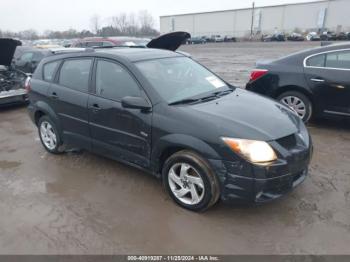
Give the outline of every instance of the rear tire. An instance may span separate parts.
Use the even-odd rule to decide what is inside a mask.
[[[55,124],[48,116],[44,115],[39,119],[38,124],[38,131],[41,142],[44,147],[49,153],[56,154],[62,154],[64,150],[61,150],[62,145],[62,141],[57,128]]]
[[[284,105],[289,107],[297,113],[302,120],[306,123],[312,119],[313,115],[313,109],[312,104],[309,98],[302,93],[297,91],[290,91],[283,93],[276,99]]]
[[[218,201],[220,194],[219,184],[215,175],[208,163],[197,154],[187,150],[185,150],[174,154],[166,160],[162,170],[163,183],[165,188],[170,196],[177,204],[186,209],[193,211],[203,211],[211,207]]]

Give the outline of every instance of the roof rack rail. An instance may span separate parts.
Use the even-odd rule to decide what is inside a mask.
[[[148,48],[145,46],[139,45],[131,46],[121,45],[119,46],[98,46],[92,47],[90,48],[97,49],[106,49],[121,48]]]
[[[50,53],[55,54],[64,54],[69,53],[86,52],[94,52],[94,49],[92,48],[54,48],[49,50],[52,52]]]

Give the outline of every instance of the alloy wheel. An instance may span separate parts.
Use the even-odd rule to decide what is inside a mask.
[[[49,150],[53,150],[56,148],[57,142],[57,137],[54,130],[52,126],[49,122],[45,121],[43,121],[40,126],[40,135],[42,140],[44,144]]]
[[[192,165],[185,163],[176,163],[169,169],[168,178],[169,185],[172,192],[177,199],[183,203],[189,205],[196,205],[202,201],[205,195],[205,191],[204,182],[199,173]]]
[[[288,97],[283,97],[280,102],[289,107],[296,112],[299,116],[299,117],[303,119],[305,116],[307,112],[306,106],[304,102],[299,98],[295,96],[286,96]]]

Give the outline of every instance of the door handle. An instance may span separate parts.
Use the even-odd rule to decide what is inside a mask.
[[[325,80],[320,78],[314,78],[310,79],[311,81],[315,82],[319,82],[322,83],[320,82],[325,82]]]
[[[101,109],[98,104],[93,104],[91,107],[92,111],[95,113],[96,113],[101,110]]]
[[[54,99],[58,99],[59,98],[56,92],[54,92],[51,94],[51,98]]]

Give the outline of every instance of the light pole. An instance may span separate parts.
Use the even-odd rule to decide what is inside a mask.
[[[255,2],[253,2],[252,5],[252,12],[251,27],[251,41],[253,38],[253,32],[254,22],[255,8]]]

